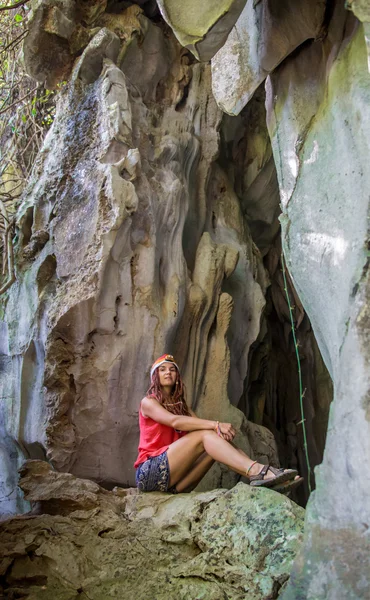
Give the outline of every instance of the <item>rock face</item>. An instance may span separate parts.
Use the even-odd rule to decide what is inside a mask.
[[[368,227],[369,211],[367,163],[370,155],[368,140],[370,123],[366,107],[370,97],[366,49],[362,27],[339,7],[335,10],[326,42],[314,44],[300,52],[293,61],[288,60],[271,77],[268,89],[268,121],[275,155],[280,157],[278,173],[283,209],[282,223],[284,246],[296,288],[311,320],[318,342],[334,383],[334,402],[331,412],[324,462],[317,470],[317,489],[310,505],[306,552],[310,565],[305,566],[298,580],[309,598],[327,598],[327,585],[332,591],[345,588],[346,597],[361,598],[370,584],[359,576],[359,559],[355,553],[348,558],[348,544],[361,545],[364,554],[362,567],[369,572],[369,547],[362,540],[370,520],[369,504],[362,502],[370,490],[370,470],[367,459],[360,467],[358,456],[370,456],[368,399],[370,387],[369,368],[369,338]],[[338,556],[329,576],[326,567],[329,548],[340,547],[347,555],[345,567]],[[307,66],[315,64],[315,84],[307,85]],[[284,101],[284,90],[293,87],[301,93]],[[326,542],[324,549],[321,543],[324,531]],[[293,589],[288,597],[297,598]],[[350,574],[345,574],[350,563]]]
[[[103,25],[76,60],[69,84],[61,94],[55,121],[44,143],[19,212],[18,279],[7,296],[3,342],[4,370],[2,395],[10,399],[3,420],[10,439],[16,440],[25,457],[40,458],[46,454],[57,470],[70,472],[108,485],[134,485],[133,464],[137,453],[139,404],[149,384],[148,372],[153,359],[167,350],[175,354],[187,386],[189,404],[201,415],[231,420],[240,431],[237,443],[254,457],[279,463],[274,436],[259,423],[249,426],[246,413],[237,409],[247,375],[249,350],[258,336],[268,282],[261,256],[252,239],[232,184],[222,166],[215,163],[220,147],[221,114],[212,96],[210,65],[189,65],[189,58],[173,37],[165,36],[136,6],[115,17],[98,9],[92,20]],[[214,467],[207,485],[218,486],[223,478],[229,487],[240,478]],[[156,58],[147,71],[141,69],[149,50]],[[3,494],[15,494],[13,479]],[[232,365],[231,382],[228,386],[230,361]],[[137,34],[142,42],[135,47]]]
[[[68,474],[55,473],[45,462],[28,461],[22,469],[20,484],[27,498],[35,503],[35,510],[44,514],[16,517],[1,524],[0,548],[2,592],[9,598],[26,593],[29,600],[73,600],[83,597],[98,600],[113,598],[132,599],[222,598],[264,600],[276,598],[287,579],[291,564],[302,538],[304,510],[283,496],[267,489],[255,489],[241,483],[229,491],[223,490],[174,496],[160,493],[138,494],[116,488],[113,492],[107,492],[94,483],[78,479]]]
[[[324,0],[314,0],[310,2],[306,0],[281,0],[276,4],[264,0],[257,2],[249,0],[225,43],[212,60],[212,84],[214,96],[222,110],[236,116],[252,97],[255,91],[268,74],[274,70],[290,53],[307,40],[317,38],[322,32],[326,7]]]
[[[72,0],[38,0],[32,4],[32,10],[29,20],[29,33],[24,44],[25,67],[32,77],[38,81],[45,83],[47,87],[52,88],[59,82],[68,78],[72,69],[74,54],[89,41],[88,31],[80,27],[76,28],[76,3]]]
[[[307,35],[301,36],[300,18],[294,30],[300,45],[292,55],[285,58],[293,39],[288,35],[283,37],[285,44],[272,53],[269,69],[265,61],[266,53],[284,28],[289,31],[289,16],[281,24],[275,19],[274,35],[264,44],[263,31],[269,30],[270,16],[262,16],[269,3],[248,3],[228,40],[212,61],[213,87],[219,106],[233,114],[237,114],[250,98],[260,81],[273,69],[266,82],[267,121],[277,173],[282,211],[281,218],[283,247],[296,290],[309,317],[317,340],[334,385],[334,401],[331,411],[323,464],[317,470],[317,488],[308,506],[305,550],[295,568],[294,574],[283,598],[365,598],[369,588],[369,550],[366,534],[370,520],[369,503],[364,501],[370,490],[369,447],[369,312],[368,230],[369,208],[367,164],[369,160],[369,94],[367,31],[369,15],[366,3],[353,1],[347,4],[364,23],[364,27],[338,2],[327,4],[324,16],[322,3],[293,3],[296,10],[309,10],[311,17],[304,20]]]
[[[69,2],[34,3],[24,55],[29,73],[43,81],[53,82],[69,77],[60,94],[55,120],[37,160],[18,215],[15,247],[18,279],[3,298],[1,317],[1,397],[7,400],[0,406],[3,513],[24,511],[24,502],[16,493],[16,470],[25,458],[48,458],[57,470],[88,478],[108,487],[134,485],[134,464],[138,439],[138,407],[149,383],[149,367],[156,356],[169,351],[176,355],[187,386],[189,403],[200,416],[230,420],[238,430],[237,444],[256,460],[300,468],[306,483],[298,498],[304,504],[310,476],[304,455],[294,348],[291,341],[289,315],[279,264],[279,187],[266,123],[265,92],[261,86],[237,119],[222,114],[213,97],[210,65],[196,64],[187,50],[181,47],[157,14],[153,21],[147,17],[154,12],[150,2],[123,7],[102,1]],[[321,462],[331,396],[329,379],[301,303],[291,287],[296,306],[296,320],[306,387],[305,404],[312,467]],[[201,485],[202,490],[235,485],[240,477],[216,465]],[[53,51],[44,62],[49,40],[66,48],[66,56]]]
[[[157,0],[162,16],[171,27],[180,43],[191,50],[198,59],[208,61],[225,42],[231,29],[234,25],[244,7],[246,0],[225,0],[213,3],[200,3],[196,0],[186,0],[180,3],[176,0]]]
[[[160,2],[161,10],[183,43],[204,58],[218,50],[210,65],[200,64],[179,44],[158,15],[151,21],[152,1],[124,7],[96,0],[88,3],[47,2],[40,17],[36,3],[29,41],[41,40],[25,48],[25,59],[33,76],[44,63],[45,37],[65,50],[53,53],[39,80],[54,82],[69,78],[60,99],[55,121],[38,159],[17,220],[17,279],[3,299],[1,333],[2,398],[0,426],[5,434],[1,448],[4,506],[14,511],[15,468],[25,456],[49,458],[57,470],[95,480],[91,485],[132,485],[139,403],[148,385],[148,370],[153,358],[167,350],[176,355],[187,385],[189,403],[202,416],[217,416],[232,421],[239,431],[237,443],[254,457],[298,467],[310,480],[305,454],[290,317],[279,260],[282,246],[291,276],[289,287],[305,389],[303,400],[311,468],[323,461],[317,472],[317,487],[308,504],[304,545],[283,599],[365,598],[369,587],[368,492],[370,483],[369,388],[368,178],[369,134],[368,10],[365,2],[341,2],[247,2],[225,44],[220,47],[242,4],[229,2],[216,16],[214,3],[187,3],[209,20],[190,38],[181,23],[185,13],[179,3]],[[238,479],[215,466],[202,489],[234,485]],[[334,398],[326,437],[332,377]],[[215,492],[218,501],[236,492]],[[212,28],[219,17],[220,30]]]

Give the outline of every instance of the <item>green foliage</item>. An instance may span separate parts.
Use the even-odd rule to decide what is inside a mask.
[[[21,58],[22,44],[28,33],[28,19],[30,12],[28,0],[13,2],[0,0],[0,269],[3,261],[2,277],[0,272],[0,291],[4,282],[10,279],[10,269],[6,267],[10,254],[9,238],[13,230],[12,223],[25,185],[30,175],[37,154],[41,147],[43,139],[54,119],[56,91],[48,90],[36,82],[25,73]]]

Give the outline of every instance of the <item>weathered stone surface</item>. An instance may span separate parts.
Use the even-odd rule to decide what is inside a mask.
[[[106,9],[108,0],[85,0],[82,2],[77,2],[76,10],[77,10],[78,19],[82,21],[85,26],[89,27],[94,26],[99,18],[103,15]]]
[[[67,79],[71,71],[73,60],[68,41],[71,37],[75,26],[75,3],[71,0],[37,0],[32,8],[32,12],[28,20],[28,34],[23,45],[24,62],[27,72],[35,79],[51,89],[59,82]]]
[[[163,17],[170,26],[181,44],[191,50],[196,57],[200,60],[208,61],[224,43],[231,29],[234,25],[244,7],[246,0],[224,0],[220,2],[204,2],[200,3],[196,0],[186,0],[180,3],[176,0],[158,0],[158,4]]]
[[[112,32],[106,28],[102,28],[91,41],[85,49],[74,70],[74,77],[78,77],[86,84],[92,83],[97,80],[102,71],[104,58],[115,62],[118,56],[120,45],[119,38]]]
[[[120,48],[119,38],[129,46],[135,33],[143,40],[145,36],[141,30],[141,25],[135,27],[137,20],[134,16],[142,13],[142,9],[135,5],[117,15],[105,14],[107,0],[94,0],[87,2],[64,0],[38,0],[34,4],[28,20],[28,33],[23,45],[24,62],[29,75],[53,89],[57,84],[68,79],[75,59],[79,58],[85,83],[92,83],[100,75],[103,57],[116,61]],[[79,55],[84,48],[82,60]]]
[[[370,22],[370,8],[368,0],[346,0],[346,8],[351,9],[358,19],[363,22]]]
[[[275,437],[280,455],[301,466],[304,462],[300,412],[294,390],[297,384],[287,302],[283,292],[277,215],[281,201],[285,253],[299,296],[291,289],[305,390],[305,421],[312,464],[320,462],[325,439],[330,387],[304,309],[309,313],[324,359],[334,379],[335,396],[324,463],[318,470],[318,487],[309,504],[305,545],[285,594],[288,599],[366,598],[369,582],[367,531],[370,519],[366,498],[369,490],[369,396],[368,239],[369,83],[366,62],[368,15],[366,2],[347,2],[364,24],[363,28],[344,8],[342,2],[249,2],[234,32],[213,61],[214,87],[220,105],[233,114],[254,95],[237,119],[222,116],[210,93],[210,68],[191,64],[187,51],[175,44],[166,28],[151,23],[135,5],[117,15],[105,12],[106,1],[37,3],[25,48],[26,65],[36,78],[50,85],[68,76],[76,53],[83,54],[62,97],[54,125],[41,152],[17,222],[19,235],[17,280],[5,297],[1,315],[1,421],[2,504],[7,512],[24,509],[24,504],[15,505],[15,469],[24,456],[43,457],[45,450],[57,468],[110,484],[133,483],[138,404],[147,386],[143,374],[157,353],[175,352],[189,388],[189,401],[203,416],[223,416],[239,428],[237,444],[264,462],[277,460]],[[69,497],[55,472],[37,497],[24,478],[26,494],[55,513],[55,502],[65,505],[63,519],[80,519],[85,505],[106,515],[103,499],[114,497],[90,481]],[[33,540],[11,568],[12,555],[4,559],[3,568],[14,591],[25,570],[36,599],[44,583],[42,546],[33,557]],[[228,471],[214,467],[203,487],[232,486],[236,478]],[[206,27],[197,52],[213,52],[229,25],[220,32]],[[214,581],[202,562],[197,565],[206,597],[218,596]],[[65,591],[54,570],[55,592],[75,599],[84,577],[72,576],[75,588]],[[113,40],[112,64],[102,43],[90,69],[89,52],[100,38]],[[137,502],[120,491],[110,508],[116,519],[124,505]],[[267,112],[272,151],[264,120],[262,80],[272,71],[267,83]],[[103,598],[115,587],[109,574],[94,596]],[[98,539],[111,535],[100,521],[94,530]],[[227,69],[238,63],[235,81]],[[49,541],[50,568],[56,550]],[[64,485],[71,485],[71,475],[64,474]],[[177,498],[165,499],[167,509]],[[156,509],[145,504],[145,515]],[[83,52],[93,35],[96,41]],[[211,552],[205,558],[213,567]],[[228,515],[226,501],[221,512]]]
[[[301,543],[303,526],[304,510],[283,496],[266,489],[255,489],[241,483],[230,491],[218,490],[206,493],[172,495],[157,493],[133,495],[122,490],[107,492],[91,482],[79,480],[70,475],[53,473],[48,466],[35,460],[25,464],[21,485],[30,499],[42,501],[44,515],[16,517],[0,524],[0,550],[3,593],[7,596],[24,593],[32,600],[71,600],[83,595],[94,600],[120,597],[124,600],[133,598],[226,598],[264,600],[277,598],[280,589],[287,580],[292,561]]]
[[[265,96],[264,85],[261,85],[250,101],[237,118],[225,116],[221,133],[226,146],[230,162],[233,158],[233,176],[236,182],[235,190],[238,196],[242,213],[246,217],[253,242],[264,257],[271,248],[279,232],[280,225],[278,219],[281,210],[280,205],[279,187],[276,175],[276,169],[272,153],[271,144],[266,123]]]
[[[370,490],[369,446],[369,330],[368,313],[369,291],[368,250],[369,188],[368,173],[370,124],[368,109],[370,94],[366,48],[362,26],[337,2],[326,39],[303,48],[270,76],[268,84],[268,121],[278,175],[283,212],[281,219],[283,244],[295,286],[311,320],[320,348],[334,382],[334,400],[331,410],[323,464],[316,471],[317,488],[308,505],[306,544],[301,559],[297,562],[294,578],[283,598],[365,598],[369,587],[369,550],[366,537],[370,515],[368,502],[363,503]]]
[[[255,91],[268,74],[296,48],[307,40],[318,36],[323,25],[326,3],[322,0],[311,2],[304,0],[284,0],[274,4],[265,0],[258,2],[249,0],[225,43],[212,60],[212,87],[215,98],[219,106],[227,113],[237,115],[250,99]]]
[[[303,448],[301,416],[298,387],[296,351],[292,340],[290,317],[284,286],[280,259],[281,247],[278,216],[281,212],[279,189],[269,136],[266,124],[265,94],[263,84],[238,117],[224,116],[220,132],[223,164],[228,176],[219,177],[216,170],[212,177],[212,190],[215,197],[223,198],[233,190],[253,240],[246,259],[251,263],[263,293],[261,314],[248,312],[249,301],[242,300],[238,307],[235,299],[227,340],[231,351],[241,347],[246,347],[246,355],[232,352],[228,390],[231,398],[240,396],[238,406],[248,418],[248,428],[251,424],[266,425],[275,438],[281,463],[296,467],[305,478],[304,484],[298,491],[301,503],[308,494],[309,475]],[[332,397],[330,378],[320,356],[308,319],[287,274],[289,290],[298,339],[304,390],[304,407],[311,468],[321,462],[327,426],[328,410]],[[265,438],[265,428],[248,435],[253,455],[266,463],[266,454],[275,455],[262,449],[264,445],[271,446],[271,440]],[[235,374],[242,366],[246,356],[248,361],[247,377],[234,396],[234,387],[239,381]],[[236,299],[237,282],[245,277],[236,278],[240,259],[237,268],[224,287]],[[248,339],[255,329],[258,338],[248,346]],[[224,218],[227,225],[232,214],[239,214],[235,209]],[[258,293],[253,302],[256,309],[260,306]],[[265,269],[261,269],[258,258],[261,253]],[[250,280],[247,288],[252,295],[254,287]],[[253,443],[257,438],[261,444],[257,451]],[[248,234],[245,230],[240,236],[244,240]],[[223,475],[223,483],[229,475],[227,471]]]
[[[139,7],[134,5],[121,14],[118,23],[122,28],[124,43],[121,49],[117,62],[132,84],[138,88],[144,101],[155,101],[159,82],[167,76],[174,59],[173,52],[174,48],[167,44],[162,31],[159,27],[153,25],[151,21],[145,17]],[[117,18],[115,20],[117,28]]]
[[[66,473],[59,473],[53,470],[51,466],[46,462],[34,460],[24,462],[20,470],[20,485],[26,500],[32,503],[38,502],[42,503],[43,511],[48,513],[53,512],[53,506],[60,514],[74,510],[83,509],[87,510],[99,506],[98,494],[104,495],[108,493],[95,483],[89,480],[77,479],[73,475]]]
[[[57,35],[57,36],[68,40],[70,39],[75,28],[74,22],[64,15],[64,14],[57,6],[53,6],[48,12],[47,16],[44,22],[44,31],[48,33]]]
[[[22,270],[8,298],[5,320],[9,322],[4,357],[13,357],[4,381],[4,395],[13,399],[13,408],[3,417],[7,430],[28,458],[48,456],[55,468],[110,485],[133,485],[138,436],[138,405],[148,386],[148,369],[156,355],[172,350],[180,364],[188,390],[188,402],[202,415],[216,409],[240,428],[238,443],[257,457],[278,462],[272,436],[259,425],[253,444],[246,437],[252,430],[237,407],[247,370],[249,349],[257,337],[267,284],[260,255],[256,253],[237,199],[226,174],[215,162],[219,153],[221,113],[212,97],[210,67],[198,64],[190,66],[186,51],[145,17],[137,6],[116,15],[99,13],[96,23],[103,24],[75,64],[70,83],[61,96],[55,120],[45,142],[18,216]],[[212,485],[234,484],[239,478],[216,470]],[[227,385],[229,374],[228,345],[232,356],[231,384]],[[39,245],[40,231],[49,235]],[[146,65],[148,53],[156,59]],[[259,447],[258,438],[269,440]],[[130,54],[137,37],[141,41]],[[111,59],[120,61],[121,69]]]
[[[351,9],[358,19],[363,22],[364,36],[366,44],[367,49],[368,61],[368,69],[370,73],[370,6],[367,0],[347,0],[346,4],[346,8]]]
[[[76,2],[73,15],[63,4],[48,3],[77,25],[68,42],[70,54],[79,52],[70,82],[61,95],[54,125],[45,142],[19,215],[19,278],[7,299],[4,336],[2,396],[9,399],[2,411],[7,443],[4,449],[4,503],[15,495],[14,470],[23,457],[43,458],[46,452],[56,468],[110,485],[133,485],[138,432],[137,409],[148,384],[147,371],[155,355],[168,351],[175,353],[187,384],[189,401],[201,416],[231,420],[238,429],[237,443],[254,458],[277,465],[279,461],[275,438],[285,465],[305,469],[301,440],[294,424],[301,420],[292,373],[294,355],[286,340],[289,336],[281,289],[272,278],[278,267],[270,249],[278,232],[278,188],[265,121],[263,88],[237,120],[223,117],[212,97],[210,67],[192,63],[189,53],[174,40],[167,28],[151,23],[137,4],[122,10],[121,3],[109,3],[109,14],[103,1]],[[240,477],[216,465],[201,487],[233,486]],[[281,324],[277,328],[265,315],[270,312],[269,285]],[[315,416],[315,382],[307,388],[311,423]],[[271,352],[271,331],[280,346]],[[324,425],[328,402],[325,398],[321,415]],[[288,348],[284,378],[279,373]],[[285,430],[285,413],[289,421],[289,434]],[[313,452],[315,465],[322,454]],[[249,373],[255,351],[257,356]]]

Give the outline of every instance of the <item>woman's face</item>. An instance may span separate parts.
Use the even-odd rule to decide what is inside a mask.
[[[177,369],[175,365],[167,361],[158,367],[160,386],[171,386],[175,385],[177,377]]]

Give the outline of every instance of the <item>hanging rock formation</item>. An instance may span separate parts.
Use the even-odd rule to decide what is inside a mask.
[[[196,0],[186,0],[181,4],[175,0],[158,0],[158,5],[165,21],[170,25],[181,44],[192,51],[197,58],[204,61],[210,60],[215,53],[226,41],[230,31],[234,25],[244,7],[246,0],[224,0],[212,3],[201,3]]]
[[[226,42],[212,60],[212,83],[214,95],[220,107],[229,114],[237,115],[252,97],[261,82],[293,51],[307,40],[317,38],[322,33],[326,4],[323,0],[315,0],[311,2],[304,0],[285,0],[277,4],[265,1],[254,2],[248,1]]]

